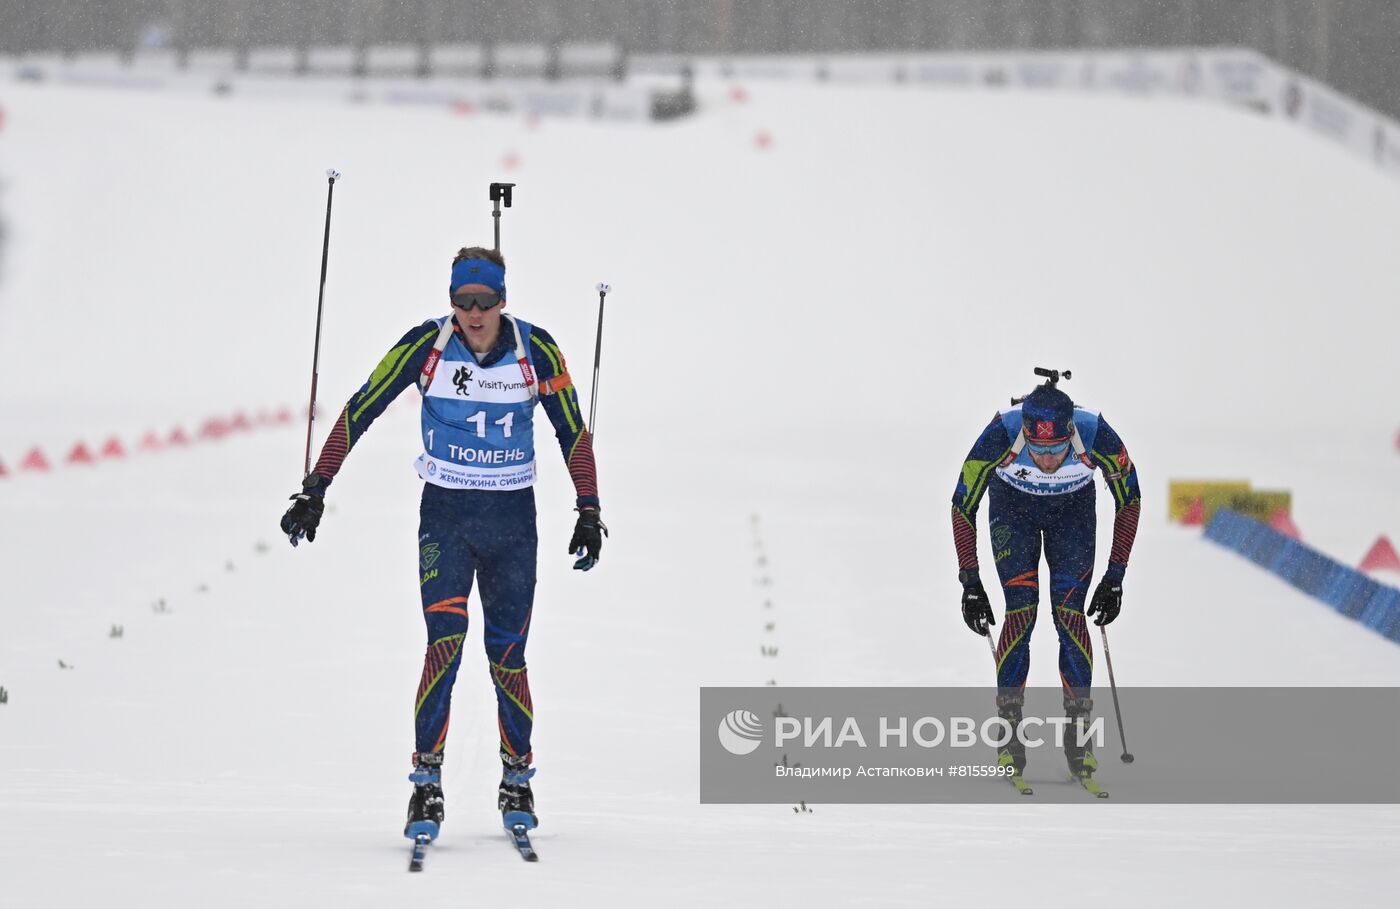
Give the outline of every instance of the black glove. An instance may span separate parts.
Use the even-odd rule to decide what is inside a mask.
[[[985,636],[989,634],[988,628],[996,623],[987,594],[979,579],[974,575],[964,580],[962,599],[962,612],[965,623],[975,633]]]
[[[1113,581],[1106,577],[1100,581],[1094,592],[1086,615],[1091,616],[1098,614],[1095,624],[1099,626],[1104,626],[1114,621],[1121,610],[1122,598],[1122,585],[1120,581]]]
[[[580,557],[574,563],[574,569],[588,571],[599,562],[603,538],[609,534],[606,525],[600,520],[600,511],[597,507],[586,506],[578,509],[579,515],[568,548],[569,553]]]
[[[293,503],[282,517],[280,524],[281,530],[289,536],[290,543],[295,547],[303,536],[310,542],[314,542],[318,525],[324,510],[324,501],[322,495],[312,490],[307,489],[290,497]]]

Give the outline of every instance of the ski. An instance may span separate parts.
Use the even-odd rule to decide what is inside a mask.
[[[529,838],[528,829],[525,824],[516,824],[506,830],[512,837],[515,846],[524,860],[528,862],[538,862],[538,855],[535,851]]]
[[[1012,785],[1013,785],[1020,795],[1025,796],[1030,796],[1034,794],[1034,790],[1025,780],[1022,774],[1017,773],[1007,778]]]
[[[1074,777],[1073,779],[1086,791],[1100,799],[1106,799],[1110,797],[1109,792],[1104,789],[1088,775]]]
[[[414,840],[414,843],[409,865],[409,872],[421,872],[423,865],[427,847],[431,843],[431,839],[427,833],[417,834]]]

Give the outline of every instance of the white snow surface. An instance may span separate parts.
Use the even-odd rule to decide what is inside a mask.
[[[696,702],[703,685],[972,685],[992,682],[986,649],[961,624],[947,504],[964,454],[995,409],[1033,385],[1032,365],[1072,367],[1071,395],[1104,413],[1126,440],[1142,475],[1145,508],[1112,645],[1120,685],[1400,685],[1398,647],[1165,519],[1168,478],[1225,477],[1294,490],[1295,518],[1310,543],[1353,563],[1379,532],[1398,533],[1395,406],[1400,187],[1328,145],[1266,118],[1185,101],[940,93],[892,88],[754,86],[745,104],[708,85],[701,115],[664,127],[467,116],[435,110],[220,100],[14,85],[0,91],[0,212],[8,231],[0,304],[0,676],[0,906],[963,905],[990,899],[1046,906],[1386,905],[1400,816],[1395,806],[986,805],[982,806],[701,806]],[[554,333],[588,395],[598,280],[611,282],[595,445],[609,538],[597,571],[571,572],[572,489],[551,438],[540,439],[541,570],[530,646],[541,863],[522,864],[498,826],[495,708],[475,620],[457,687],[445,778],[448,818],[423,875],[408,876],[401,825],[424,633],[416,588],[417,425],[410,391],[356,447],[332,489],[318,541],[292,550],[275,526],[300,477],[304,424],[38,475],[16,467],[36,443],[58,460],[71,446],[306,400],[328,166],[338,167],[319,394],[333,414],[406,328],[444,312],[448,266],[457,246],[490,241],[489,180],[520,183],[502,227],[513,311]],[[1054,634],[1040,628],[1030,682],[1055,684]],[[770,561],[772,588],[756,586],[754,515]],[[1100,567],[1109,544],[1108,496],[1100,494]],[[1105,762],[1105,786],[1134,772]]]

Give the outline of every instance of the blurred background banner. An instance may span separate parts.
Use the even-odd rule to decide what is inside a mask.
[[[733,55],[908,51],[1246,47],[1392,115],[1399,112],[1400,57],[1391,52],[1391,36],[1400,33],[1400,5],[1386,0],[970,0],[546,0],[282,0],[130,0],[94,3],[83,0],[18,0],[0,5],[0,56],[109,50],[122,55],[162,51],[184,60],[194,50],[231,47],[244,62],[253,48],[295,48],[300,67],[343,67],[368,63],[361,52],[350,58],[307,56],[310,47],[357,48],[473,44],[494,47],[569,44],[618,47],[629,54]],[[418,65],[412,56],[380,51],[380,65],[404,68]],[[507,56],[509,65],[530,66],[531,51]]]

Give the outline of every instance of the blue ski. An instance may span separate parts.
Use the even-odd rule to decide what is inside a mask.
[[[427,848],[431,842],[431,839],[427,833],[420,833],[415,838],[409,866],[409,872],[421,872]]]
[[[528,862],[538,862],[538,855],[530,842],[527,825],[516,823],[506,831],[511,835],[515,846],[524,860]]]

